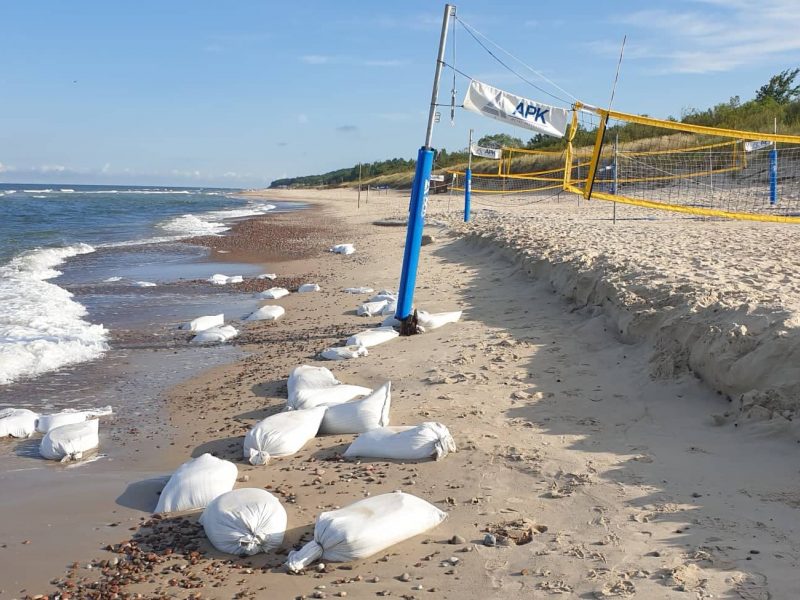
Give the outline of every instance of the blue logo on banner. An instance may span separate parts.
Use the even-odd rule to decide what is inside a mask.
[[[540,120],[544,124],[546,124],[545,116],[549,111],[549,109],[543,109],[531,104],[527,105],[523,102],[520,102],[513,113],[519,113],[522,118],[525,119],[532,115],[534,122]]]

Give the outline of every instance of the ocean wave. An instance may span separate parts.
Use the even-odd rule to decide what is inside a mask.
[[[0,268],[0,303],[3,307],[0,317],[0,384],[8,383],[22,377],[36,375],[68,365],[91,360],[101,355],[108,347],[106,343],[108,332],[102,325],[94,325],[84,319],[87,313],[85,307],[72,299],[72,294],[47,280],[61,274],[55,267],[70,257],[95,251],[88,244],[78,244],[69,247],[36,249],[18,256]]]
[[[207,220],[194,214],[185,214],[179,217],[173,218],[159,225],[160,229],[185,236],[206,235],[219,235],[230,228],[224,224],[215,220]]]

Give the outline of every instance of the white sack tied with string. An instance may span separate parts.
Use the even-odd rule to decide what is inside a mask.
[[[285,288],[279,287],[273,287],[266,290],[256,293],[255,297],[263,299],[279,299],[284,297],[290,294],[289,290]]]
[[[190,341],[191,344],[203,344],[220,343],[225,342],[238,336],[238,331],[232,325],[225,325],[214,327],[198,332]]]
[[[346,342],[347,345],[360,345],[369,348],[386,342],[399,336],[399,333],[391,327],[379,327],[366,330],[349,337]]]
[[[363,499],[340,509],[321,513],[317,519],[314,530],[314,539],[300,549],[289,553],[286,564],[290,572],[299,572],[318,559],[334,562],[348,562],[366,558],[394,545],[437,526],[446,519],[447,514],[421,498],[402,492],[393,492]]]
[[[321,422],[326,410],[325,406],[319,406],[314,408],[299,410],[286,411],[266,418],[255,425],[246,435],[244,441],[244,458],[254,465],[266,465],[272,456],[287,456],[296,453],[310,440],[314,438],[319,430]]]
[[[463,311],[458,311],[438,313],[432,313],[422,310],[418,310],[418,325],[423,331],[432,330],[440,327],[449,323],[454,323],[460,320]]]
[[[37,426],[37,422],[40,417],[38,413],[25,409],[8,408],[0,410],[0,438],[6,437],[23,438],[30,437],[36,430]]]
[[[328,407],[323,417],[319,432],[323,434],[351,434],[360,433],[382,427],[388,426],[391,401],[391,382],[387,382],[365,398],[347,402]]]
[[[341,347],[331,347],[324,350],[320,353],[320,357],[327,360],[347,360],[367,356],[368,352],[367,348],[362,346],[343,346]]]
[[[224,313],[216,315],[211,315],[198,317],[189,322],[180,325],[178,329],[193,331],[202,331],[210,328],[224,325]]]
[[[243,488],[221,494],[211,501],[199,519],[209,540],[216,549],[222,552],[239,556],[248,556],[277,549],[282,543],[287,525],[287,513],[278,499],[266,490],[255,488]]]
[[[369,395],[374,390],[362,386],[343,384],[337,380],[328,368],[303,365],[295,368],[292,372],[287,382],[288,394],[287,407],[294,410],[313,408],[325,404],[329,406],[351,400],[357,397]]]
[[[58,460],[63,462],[82,459],[85,453],[97,448],[99,444],[99,422],[96,418],[84,422],[65,425],[51,429],[40,442],[39,452],[42,457],[49,460]]]
[[[285,314],[285,310],[282,306],[272,305],[267,305],[261,307],[246,317],[245,321],[275,321]]]
[[[333,253],[345,255],[349,255],[354,254],[356,250],[353,244],[336,244],[328,250]]]
[[[93,418],[112,415],[113,411],[111,406],[107,406],[101,408],[82,410],[66,409],[60,412],[47,415],[40,415],[35,429],[41,433],[47,433],[54,428],[69,424],[80,423]]]
[[[384,427],[377,429],[373,429],[361,434],[354,440],[342,456],[349,458],[359,457],[383,458],[401,460],[420,460],[432,457],[439,460],[445,457],[448,453],[456,451],[456,445],[447,427],[440,423],[434,422],[426,422],[416,426],[406,426]]]
[[[160,495],[155,512],[164,513],[204,508],[214,499],[220,495],[233,489],[238,475],[238,469],[234,463],[214,457],[210,453],[205,453],[184,463],[174,471]]]

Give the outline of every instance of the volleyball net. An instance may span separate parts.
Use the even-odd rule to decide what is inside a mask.
[[[800,137],[706,127],[577,105],[562,149],[550,150],[504,148],[496,166],[476,165],[472,172],[471,189],[473,194],[524,195],[532,199],[549,197],[564,191],[579,194],[585,199],[617,202],[647,208],[673,211],[697,216],[780,222],[800,222]],[[465,172],[453,169],[453,190],[463,191]]]

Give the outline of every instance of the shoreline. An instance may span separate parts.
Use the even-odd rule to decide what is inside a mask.
[[[799,554],[796,548],[798,495],[792,486],[796,451],[793,440],[711,422],[708,416],[729,404],[687,372],[655,380],[649,376],[650,341],[630,339],[621,344],[603,310],[573,309],[550,279],[531,279],[526,265],[512,259],[495,243],[479,243],[454,231],[429,225],[448,216],[434,205],[428,228],[437,240],[423,248],[415,303],[432,311],[465,309],[463,321],[423,335],[399,339],[371,349],[368,357],[342,363],[316,362],[316,353],[376,321],[355,316],[353,308],[364,298],[339,292],[346,286],[396,287],[405,229],[370,225],[379,218],[402,215],[408,203],[404,193],[375,198],[357,210],[353,191],[308,194],[326,205],[318,211],[322,221],[336,216],[345,228],[334,243],[355,242],[357,253],[346,258],[322,251],[283,263],[295,275],[318,275],[323,290],[316,294],[293,294],[277,302],[288,310],[278,323],[249,325],[240,340],[247,355],[236,363],[207,370],[171,390],[167,404],[175,437],[163,470],[167,472],[192,456],[209,450],[238,464],[241,487],[266,487],[278,495],[290,515],[283,553],[308,534],[316,513],[372,494],[401,489],[422,497],[448,512],[448,519],[436,529],[366,560],[291,577],[281,570],[282,553],[235,559],[212,550],[196,523],[197,513],[153,521],[140,511],[143,525],[132,532],[144,550],[154,549],[156,558],[132,569],[144,579],[120,585],[132,597],[200,595],[204,598],[256,597],[265,591],[276,598],[340,593],[359,598],[386,592],[418,598],[529,598],[550,593],[677,598],[769,593],[778,598],[792,593]],[[394,425],[436,420],[448,425],[460,449],[440,462],[343,461],[338,457],[353,436],[319,436],[297,454],[258,468],[241,462],[241,436],[255,422],[285,404],[285,380],[291,367],[304,363],[325,365],[343,382],[374,387],[393,380],[392,421]],[[120,545],[112,552],[94,554],[94,569],[84,568],[90,556],[75,557],[81,566],[66,576],[78,586],[101,580],[105,591],[120,571],[100,562],[134,555]],[[524,528],[525,518],[538,525],[529,544],[484,547],[484,533]],[[152,486],[139,494],[140,505],[156,504]],[[443,565],[450,555],[459,558],[457,567]],[[447,542],[454,534],[465,539],[462,545]]]

